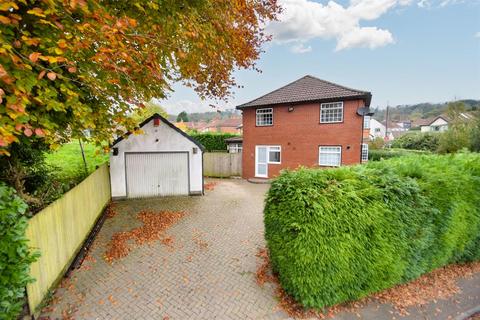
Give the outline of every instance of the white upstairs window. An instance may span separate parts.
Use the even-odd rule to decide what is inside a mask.
[[[319,146],[319,165],[322,166],[336,167],[341,165],[341,159],[342,147],[340,146]]]
[[[343,122],[343,102],[334,102],[332,103],[322,103],[320,106],[320,123],[336,123]]]
[[[363,128],[366,129],[370,129],[370,116],[364,116],[364,121]]]
[[[273,125],[273,108],[264,108],[260,109],[256,109],[256,126],[269,126]]]
[[[363,162],[367,162],[368,160],[369,147],[367,143],[362,143],[361,148],[361,161]]]

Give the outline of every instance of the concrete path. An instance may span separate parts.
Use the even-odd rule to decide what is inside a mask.
[[[50,305],[45,308],[42,318],[47,319],[283,319],[289,318],[278,306],[272,285],[268,284],[261,288],[256,284],[255,273],[259,262],[256,256],[258,249],[265,247],[262,212],[264,195],[269,186],[249,183],[242,180],[215,180],[218,184],[203,197],[185,197],[121,201],[116,202],[116,216],[107,219],[94,244],[89,258],[57,290]],[[185,211],[189,213],[165,233],[173,239],[173,244],[168,246],[158,241],[136,247],[126,257],[109,264],[102,258],[114,232],[130,230],[142,224],[135,218],[135,213],[146,209],[156,210]],[[471,308],[480,303],[480,274],[472,279],[462,281],[463,292],[450,300],[410,310],[409,319],[450,319],[460,312]],[[391,306],[372,303],[356,313],[344,313],[336,315],[335,319],[400,319]]]

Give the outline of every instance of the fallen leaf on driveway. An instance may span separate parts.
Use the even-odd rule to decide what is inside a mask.
[[[113,235],[104,256],[105,260],[110,263],[116,260],[127,256],[132,249],[128,242],[130,240],[134,240],[136,245],[140,245],[153,242],[159,240],[168,238],[163,234],[166,230],[181,219],[186,214],[185,212],[165,211],[156,212],[150,211],[142,211],[137,214],[137,218],[143,222],[142,226],[133,229],[129,231],[118,232]],[[166,245],[171,245],[173,239],[163,241],[161,242]]]

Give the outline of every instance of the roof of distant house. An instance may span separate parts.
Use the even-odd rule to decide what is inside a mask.
[[[225,127],[229,127],[238,128],[242,123],[242,119],[240,118],[229,118],[227,119],[214,119],[204,126],[204,128],[210,128]]]
[[[243,142],[243,136],[238,136],[234,137],[226,138],[224,141],[227,143],[239,143]]]
[[[299,79],[271,92],[264,95],[249,102],[243,104],[236,107],[238,109],[242,109],[250,107],[290,103],[309,102],[325,102],[338,100],[339,98],[344,100],[361,99],[365,100],[366,107],[370,105],[371,97],[371,93],[370,92],[349,88],[344,86],[320,79],[310,75],[307,75]]]

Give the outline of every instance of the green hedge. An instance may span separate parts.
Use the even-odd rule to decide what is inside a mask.
[[[206,151],[227,151],[227,146],[224,139],[240,136],[239,135],[227,133],[194,133],[189,135],[205,147]]]
[[[360,298],[372,293],[415,278],[438,267],[457,262],[480,260],[480,154],[459,154],[446,156],[432,155],[408,156],[356,166],[325,170],[313,169],[300,169],[296,171],[285,171],[273,182],[267,196],[264,214],[265,234],[273,268],[278,275],[283,288],[304,306],[320,308]]]
[[[430,152],[428,151],[417,150],[395,149],[370,149],[369,152],[368,158],[372,161],[376,161],[405,156],[415,154],[427,154]]]
[[[415,132],[411,132],[403,135],[393,140],[391,147],[396,148],[409,149],[416,150],[422,150],[435,152],[438,149],[441,133],[429,133]]]
[[[25,235],[28,220],[25,214],[27,206],[19,197],[15,195],[14,190],[1,183],[0,184],[0,319],[15,319],[21,311],[23,306],[25,293],[25,285],[33,280],[29,276],[29,267],[32,262],[36,260],[37,255],[30,253]]]

